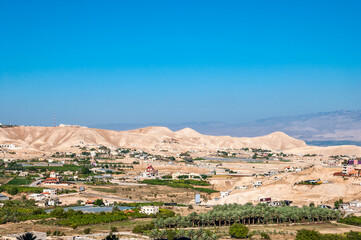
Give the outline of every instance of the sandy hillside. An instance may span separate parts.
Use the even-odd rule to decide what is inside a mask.
[[[150,127],[126,131],[115,131],[74,126],[58,127],[47,127],[20,126],[9,128],[0,128],[0,144],[8,144],[12,143],[25,149],[34,150],[38,150],[46,152],[61,151],[67,151],[72,146],[86,144],[92,144],[119,147],[126,147],[146,149],[170,149],[179,151],[196,150],[215,150],[231,148],[259,148],[273,150],[278,150],[299,153],[306,153],[308,151],[319,151],[326,154],[329,150],[333,154],[339,152],[346,152],[351,151],[347,154],[352,154],[361,155],[361,148],[353,146],[344,146],[326,148],[314,147],[308,147],[304,141],[295,139],[281,132],[276,132],[265,136],[250,138],[241,138],[226,136],[211,136],[201,134],[189,128],[187,128],[174,132],[165,127]]]
[[[359,182],[357,178],[344,179],[333,175],[333,173],[341,170],[338,168],[325,168],[321,166],[318,166],[298,173],[287,174],[285,173],[278,176],[282,180],[274,181],[273,177],[257,179],[263,181],[263,186],[256,188],[252,188],[245,190],[234,190],[228,197],[222,198],[217,201],[213,200],[209,201],[209,204],[241,203],[242,204],[249,202],[257,203],[261,197],[270,197],[274,200],[292,200],[295,205],[308,205],[310,202],[314,202],[318,204],[331,203],[341,198],[345,201],[350,201],[358,199],[361,199],[361,185],[352,185],[353,182]],[[326,181],[325,183],[317,186],[301,185],[294,185],[298,182],[312,179]],[[244,185],[246,181],[255,181],[255,179],[241,179],[237,185]]]

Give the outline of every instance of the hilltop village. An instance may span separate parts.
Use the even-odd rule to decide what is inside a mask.
[[[199,230],[200,235],[205,234],[205,239],[229,237],[225,230],[238,218],[223,216],[224,220],[214,220],[219,211],[249,211],[253,212],[259,208],[263,211],[276,211],[275,217],[266,221],[275,223],[283,223],[322,222],[323,226],[347,216],[357,216],[361,209],[361,160],[358,147],[350,146],[319,149],[320,154],[315,153],[318,149],[306,145],[302,142],[279,133],[258,140],[243,146],[235,147],[234,140],[228,139],[230,147],[223,147],[227,143],[222,139],[222,146],[216,145],[217,140],[212,139],[212,147],[205,136],[188,129],[174,136],[162,128],[132,130],[127,138],[138,138],[139,134],[156,135],[156,141],[144,145],[124,143],[124,147],[99,143],[88,134],[82,133],[82,139],[66,143],[64,137],[55,136],[54,132],[45,137],[47,141],[37,138],[29,141],[29,135],[21,133],[24,137],[22,141],[11,141],[11,134],[25,129],[1,128],[0,157],[0,217],[1,221],[0,234],[5,239],[13,239],[30,230],[41,239],[102,239],[110,233],[121,237],[141,239],[152,238],[157,239],[162,230],[194,226],[213,227],[213,230]],[[257,215],[249,215],[241,217],[244,224],[250,225],[255,235],[265,231],[272,235],[272,239],[293,239],[300,226],[288,227],[284,225],[274,232],[272,227],[261,228],[260,223],[266,220]],[[301,209],[317,214],[311,217],[277,217],[277,211],[295,211]],[[78,131],[82,127],[57,127],[54,131],[64,130],[68,135],[70,130]],[[333,233],[341,233],[354,229],[345,227],[332,228]],[[278,149],[266,146],[278,146]],[[351,149],[351,154],[344,154]],[[135,139],[138,143],[143,140]]]

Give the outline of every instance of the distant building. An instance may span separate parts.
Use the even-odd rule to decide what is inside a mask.
[[[350,175],[354,173],[355,171],[355,167],[353,165],[343,164],[342,167],[342,174],[346,175]]]
[[[256,187],[254,188],[262,186],[262,181],[258,180],[258,181],[253,182],[253,186]]]
[[[9,197],[5,195],[0,193],[0,201],[10,200],[9,199]]]
[[[43,193],[49,193],[51,195],[56,195],[57,193],[57,189],[43,189]]]
[[[44,184],[47,185],[53,185],[61,183],[59,182],[61,181],[57,178],[47,178],[44,180]]]
[[[195,204],[200,204],[201,203],[200,194],[196,193],[198,194],[195,194]]]
[[[155,177],[158,175],[158,170],[154,169],[151,164],[150,166],[148,166],[146,170],[143,172],[142,177],[146,178],[150,178]]]
[[[355,200],[357,201],[352,201],[349,203],[350,207],[355,208],[360,208],[361,206],[361,201]]]
[[[224,198],[223,197],[229,196],[230,192],[231,191],[222,191],[224,192],[220,192],[220,197]]]
[[[154,176],[156,176],[158,174],[158,170],[155,169],[151,166],[153,165],[151,165],[147,167],[146,171],[149,175]]]
[[[141,210],[140,212],[148,215],[155,214],[157,214],[159,211],[159,207],[157,206],[144,206],[140,208],[142,209]]]
[[[60,176],[60,174],[55,172],[56,171],[51,171],[50,174],[50,176],[48,177],[53,178],[59,178]]]
[[[260,197],[259,200],[260,203],[268,203],[272,202],[272,198],[270,197]]]

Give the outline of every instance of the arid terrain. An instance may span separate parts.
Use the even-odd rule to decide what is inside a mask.
[[[301,154],[314,153],[326,155],[340,155],[344,154],[361,156],[361,147],[353,146],[345,146],[323,147],[307,146],[305,142],[292,138],[281,132],[275,132],[265,136],[250,138],[241,137],[241,138],[226,136],[213,136],[203,135],[191,129],[187,128],[174,132],[165,127],[150,127],[126,131],[115,131],[89,128],[76,126],[47,127],[18,126],[20,127],[0,128],[0,144],[14,144],[27,152],[36,152],[45,154],[58,151],[69,151],[71,147],[78,145],[101,145],[118,147],[137,148],[156,151],[159,150],[165,150],[173,152],[179,152],[193,150],[202,151],[226,149],[253,148],[258,148],[279,151],[286,151],[290,153]]]

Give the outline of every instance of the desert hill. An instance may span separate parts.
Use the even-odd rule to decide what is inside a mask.
[[[333,154],[346,154],[361,155],[361,148],[354,146],[343,146],[323,148],[319,147],[308,147],[304,141],[295,139],[281,132],[275,132],[265,136],[250,138],[245,137],[215,136],[204,135],[199,133],[192,129],[187,128],[174,132],[165,127],[149,127],[125,131],[116,131],[75,126],[51,127],[19,126],[8,128],[0,128],[0,144],[14,144],[23,148],[36,151],[52,152],[57,151],[67,151],[70,147],[83,144],[112,146],[117,147],[125,147],[145,149],[176,149],[177,151],[198,150],[215,150],[231,148],[258,148],[291,152],[302,153],[318,151],[327,155],[327,151]]]
[[[355,110],[351,111],[343,110],[342,111],[324,112],[292,116],[274,117],[262,119],[246,123],[240,123],[232,124],[221,122],[190,122],[174,124],[165,123],[123,124],[102,124],[94,125],[91,127],[113,130],[127,130],[152,125],[159,125],[166,126],[173,130],[178,130],[185,127],[189,127],[203,134],[219,136],[226,135],[237,137],[253,137],[265,135],[272,132],[281,131],[292,137],[310,142],[314,145],[318,145],[322,143],[324,146],[343,145],[336,141],[346,141],[361,146],[361,110]]]

